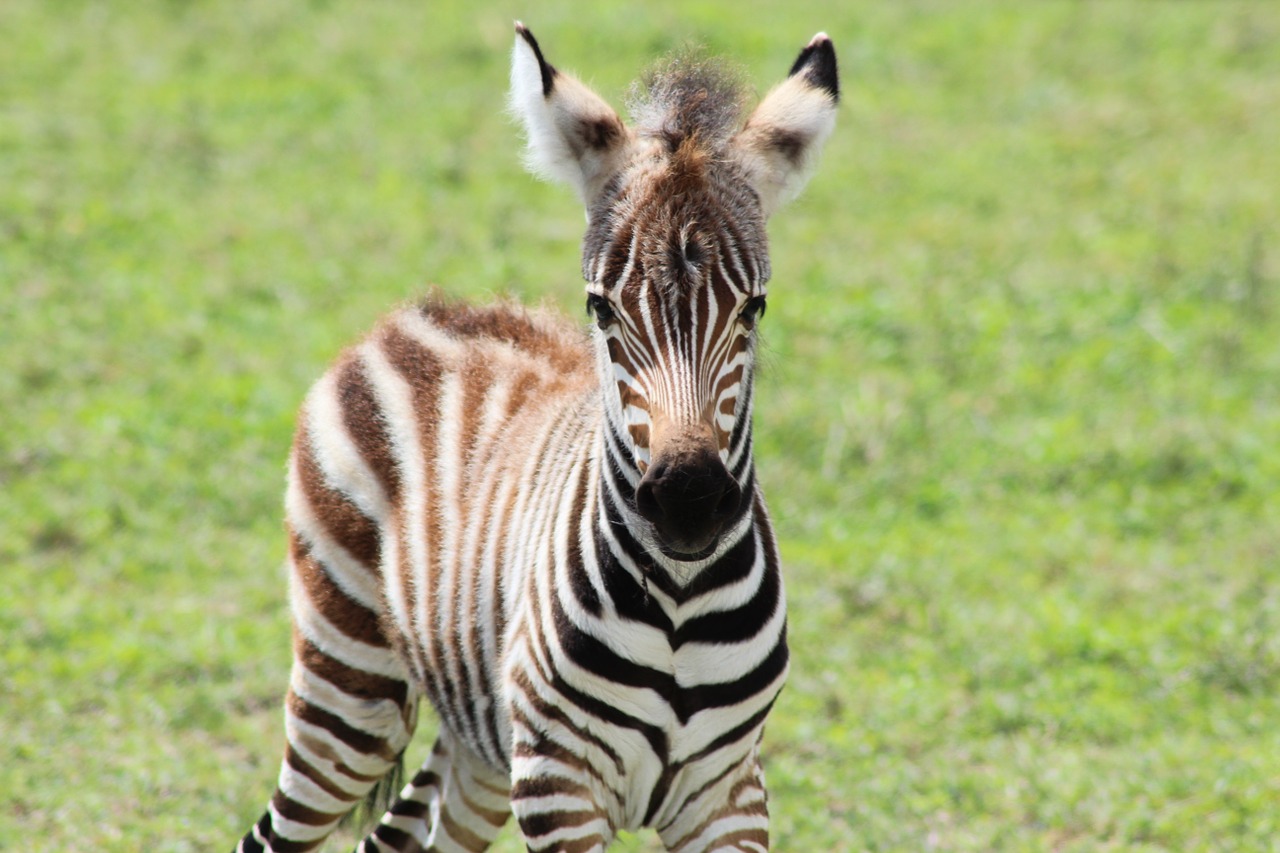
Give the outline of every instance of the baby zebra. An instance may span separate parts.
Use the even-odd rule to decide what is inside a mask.
[[[601,851],[620,830],[652,826],[671,851],[764,850],[769,846],[766,794],[758,755],[764,721],[788,673],[784,596],[778,554],[752,461],[753,366],[770,271],[764,220],[802,185],[834,123],[839,88],[833,42],[820,33],[803,49],[787,77],[743,121],[743,89],[722,66],[692,53],[661,63],[637,89],[631,126],[586,86],[547,63],[529,29],[516,24],[510,103],[525,127],[531,169],[575,186],[589,213],[582,260],[591,333],[559,317],[506,305],[473,307],[435,297],[388,317],[365,341],[346,351],[307,396],[289,462],[287,499],[294,661],[285,707],[287,744],[275,795],[238,850],[306,851],[320,846],[341,818],[391,774],[411,738],[422,696],[434,707],[441,724],[432,754],[358,849],[365,851],[481,851],[488,847],[513,812],[530,851]]]

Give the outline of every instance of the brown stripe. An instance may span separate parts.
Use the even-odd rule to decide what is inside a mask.
[[[301,636],[296,641],[295,657],[312,673],[346,693],[364,700],[390,700],[403,707],[407,699],[407,686],[405,682],[352,667],[329,655]]]
[[[283,817],[291,821],[311,826],[320,826],[337,821],[345,812],[330,814],[316,810],[300,803],[277,789],[272,799],[272,804],[277,812]]]
[[[380,546],[376,524],[339,492],[329,488],[314,456],[315,450],[311,447],[302,427],[295,439],[294,452],[298,483],[311,508],[314,515],[329,537],[351,554],[362,566],[376,576],[380,561]]]
[[[511,381],[511,389],[507,401],[506,412],[509,418],[522,409],[525,403],[529,398],[538,399],[545,387],[536,374],[526,371],[520,371]]]
[[[682,800],[685,805],[694,801],[709,789],[722,782],[726,777],[740,770],[741,766],[732,764],[697,789],[687,794]],[[669,822],[658,828],[658,832],[664,832],[685,816],[683,809],[679,809]],[[741,783],[732,788],[728,800],[731,802],[741,788]],[[689,836],[681,840],[682,844]]]
[[[745,365],[739,364],[730,371],[720,377],[717,383],[715,391],[717,397],[727,388],[742,381],[745,374]],[[731,360],[737,352],[730,352],[725,362]],[[736,400],[736,395],[729,398],[731,400]],[[734,350],[742,349],[739,347],[735,347]],[[732,414],[731,410],[725,414]]]
[[[572,840],[559,840],[554,842],[548,847],[529,845],[529,850],[535,852],[546,850],[553,850],[557,853],[587,853],[603,846],[604,840],[598,833],[583,838]]]
[[[768,849],[768,831],[763,829],[742,829],[719,836],[709,845],[704,849],[746,849],[741,846],[743,842],[751,842],[759,845],[764,849]],[[680,851],[680,845],[675,845],[668,848],[673,851]],[[682,840],[681,844],[688,843]]]
[[[443,592],[447,599],[441,605],[452,607],[452,653],[458,665],[459,677],[456,715],[465,719],[466,729],[478,738],[482,736],[482,721],[476,689],[482,694],[486,692],[473,665],[477,659],[476,623],[479,609],[474,599],[476,593],[473,577],[465,570],[477,564],[474,554],[463,553],[468,525],[464,524],[455,533],[454,565],[461,569],[454,576],[454,588]],[[469,498],[476,485],[469,476],[478,444],[480,426],[487,392],[493,383],[493,372],[486,362],[485,354],[472,351],[459,369],[460,391],[459,410],[461,421],[458,428],[458,447],[451,451],[459,457],[457,494],[447,497],[463,514],[471,505]],[[470,595],[460,594],[459,586],[467,584]]]
[[[500,797],[509,799],[510,795],[510,791],[509,787],[499,787],[489,783],[481,779],[473,777],[473,781],[480,787],[492,794]]]
[[[385,416],[378,405],[362,364],[355,352],[350,351],[336,369],[335,386],[344,425],[363,458],[378,478],[391,502],[397,503],[401,489],[401,481],[385,426]]]
[[[317,848],[324,842],[324,838],[311,841],[297,841],[285,839],[273,831],[270,835],[270,849],[275,853],[306,853]]]
[[[443,808],[440,814],[441,824],[449,836],[462,847],[472,851],[484,851],[489,845],[487,841],[476,834],[472,830],[456,821],[447,808]]]
[[[697,839],[705,829],[717,820],[735,814],[767,816],[767,805],[763,799],[749,804],[745,807],[731,805],[715,813],[676,841],[669,844],[668,848],[673,851],[677,851]],[[768,849],[768,831],[760,829],[743,829],[719,837],[713,846],[719,848],[741,841],[748,840],[756,841]],[[754,776],[749,776],[738,781],[731,789],[726,799],[728,803],[733,804],[744,788],[755,788],[763,791]],[[685,798],[686,804],[694,799],[707,786]],[[683,815],[677,815],[677,820]]]
[[[399,534],[406,546],[401,549],[400,570],[406,609],[411,618],[417,608],[412,581],[413,567],[409,558],[408,542],[422,538],[426,544],[424,577],[419,579],[431,619],[425,628],[429,635],[415,637],[419,646],[425,653],[427,670],[424,674],[427,691],[438,706],[443,695],[441,685],[434,675],[443,672],[440,657],[441,642],[435,617],[434,600],[438,587],[437,547],[441,540],[438,507],[441,497],[436,487],[437,479],[431,461],[435,453],[440,386],[445,369],[438,355],[391,324],[384,329],[379,342],[388,361],[410,387],[422,462],[403,460],[408,464],[422,464],[426,511],[422,529],[405,529]]]
[[[388,646],[380,627],[378,614],[347,596],[330,578],[323,564],[312,555],[308,545],[294,532],[290,537],[290,555],[294,573],[311,603],[323,617],[346,636],[372,646],[381,647]]]
[[[471,812],[491,825],[497,827],[503,826],[511,814],[510,810],[495,810],[487,808],[473,801],[459,786],[457,790],[460,797],[465,805]],[[505,797],[509,795],[509,791],[500,791],[501,795]],[[473,775],[470,780],[483,786]]]
[[[341,801],[347,801],[354,802],[351,795],[334,785],[327,776],[312,766],[290,744],[286,746],[285,761],[289,767],[315,784],[331,796]],[[324,752],[332,752],[326,747]]]
[[[290,691],[287,700],[288,711],[296,718],[313,726],[324,729],[335,738],[357,752],[380,757],[389,762],[396,758],[385,739],[353,727],[336,715],[307,701]],[[376,779],[380,777],[363,777]]]
[[[624,409],[629,406],[633,406],[643,411],[649,411],[647,400],[636,388],[627,382],[617,379],[617,385],[621,407]],[[637,368],[624,362],[618,362],[634,376]]]
[[[633,441],[637,447],[648,449],[650,440],[648,424],[629,424],[628,429]]]

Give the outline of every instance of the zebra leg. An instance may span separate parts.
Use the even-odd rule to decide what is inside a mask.
[[[614,838],[615,828],[598,795],[604,784],[598,773],[584,757],[576,755],[549,736],[531,732],[517,717],[515,750],[512,765],[511,805],[530,853],[603,853]]]
[[[439,851],[443,853],[479,853],[491,845],[510,815],[509,780],[506,774],[491,768],[442,730],[428,759],[375,829],[357,848],[358,853],[376,853],[420,851]]]
[[[708,811],[704,808],[689,808],[694,804],[688,802],[671,821],[658,829],[659,836],[668,850],[677,853],[710,853],[714,851],[748,851],[759,853],[769,850],[767,798],[762,770],[757,760],[753,760],[748,772],[729,785],[720,805]]]
[[[307,851],[319,847],[337,824],[394,766],[410,740],[416,722],[417,694],[410,686],[402,663],[383,635],[369,599],[351,579],[350,572],[363,569],[341,565],[337,558],[321,559],[296,532],[291,537],[290,562],[294,619],[294,661],[285,704],[286,748],[275,793],[259,822],[242,838],[237,851]]]
[[[615,832],[605,811],[597,805],[589,790],[550,770],[545,775],[534,774],[515,779],[512,791],[512,809],[518,820],[529,853],[603,853],[613,839]]]

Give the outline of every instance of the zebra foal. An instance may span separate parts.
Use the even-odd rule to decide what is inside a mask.
[[[238,850],[306,851],[320,846],[342,816],[390,774],[413,734],[422,696],[436,709],[441,731],[429,757],[358,849],[484,851],[513,812],[530,851],[603,851],[618,830],[652,826],[672,851],[763,850],[768,848],[766,793],[757,755],[763,724],[787,673],[784,596],[775,543],[753,469],[751,413],[756,333],[770,273],[764,219],[801,187],[833,123],[838,91],[834,48],[823,33],[806,45],[786,78],[743,121],[741,87],[721,66],[694,55],[666,61],[637,89],[631,127],[586,86],[546,62],[531,32],[516,24],[510,103],[525,127],[531,169],[575,186],[589,213],[582,262],[592,334],[554,315],[508,306],[472,307],[435,297],[389,316],[366,340],[345,352],[311,391],[302,410],[290,460],[286,498],[295,658],[285,704],[287,745],[276,792]]]

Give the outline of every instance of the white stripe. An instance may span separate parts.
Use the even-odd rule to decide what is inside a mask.
[[[391,365],[382,349],[371,340],[358,349],[376,398],[381,407],[402,483],[400,530],[390,538],[396,541],[395,558],[399,557],[399,545],[407,539],[409,564],[409,582],[414,592],[416,611],[410,615],[403,591],[400,563],[390,561],[393,555],[388,553],[385,560],[384,587],[390,609],[398,627],[406,637],[425,637],[424,610],[427,590],[425,586],[427,558],[425,537],[421,533],[425,528],[427,490],[424,481],[424,464],[411,388],[407,380]],[[419,643],[408,643],[420,672],[426,670]]]
[[[313,782],[309,777],[292,769],[287,763],[283,761],[278,783],[279,789],[293,800],[322,812],[337,814],[347,811],[356,800],[363,796],[366,786],[355,780],[349,780],[358,788],[345,799],[336,798]],[[306,754],[304,750],[295,744],[294,749],[306,762],[322,772],[325,762],[317,763],[320,759]],[[327,780],[332,784],[337,784],[341,776],[337,774],[326,774]]]
[[[361,699],[354,697],[313,673],[301,664],[291,671],[290,685],[296,695],[313,705],[331,712],[353,727],[372,735],[393,742],[407,742],[412,733],[406,728],[399,704],[391,699]]]
[[[327,836],[339,818],[335,817],[332,822],[314,826],[293,821],[283,817],[272,802],[268,806],[272,821],[272,827],[274,832],[288,839],[295,841],[312,841]]]
[[[324,567],[326,576],[349,597],[368,609],[378,612],[382,606],[378,581],[370,568],[364,566],[348,551],[329,536],[327,530],[317,519],[301,486],[297,470],[296,455],[291,455],[289,480],[286,496],[286,516],[291,527],[304,541],[317,561]]]
[[[354,444],[345,426],[336,384],[336,371],[330,371],[314,386],[305,403],[304,414],[307,438],[327,485],[348,497],[367,517],[377,520],[385,519],[389,513],[388,499],[378,478],[369,467],[360,451]]]
[[[464,683],[459,657],[467,651],[452,647],[458,606],[459,562],[458,544],[464,523],[459,511],[459,492],[462,445],[460,434],[464,393],[461,380],[456,372],[451,371],[442,376],[436,420],[436,440],[434,472],[439,490],[437,504],[433,508],[440,521],[439,529],[440,539],[435,544],[439,576],[434,579],[433,614],[437,630],[447,648],[435,650],[445,667],[442,676],[455,686]],[[475,732],[469,727],[465,714],[457,714],[457,721],[466,731],[456,732],[470,742],[475,742]]]
[[[379,756],[366,754],[352,749],[326,729],[309,723],[292,714],[286,714],[286,727],[289,732],[289,742],[301,753],[301,747],[308,743],[323,744],[333,757],[320,758],[311,752],[307,760],[319,769],[328,764],[344,763],[352,771],[360,775],[381,776],[390,768],[388,762]],[[342,773],[326,773],[327,780],[341,787]],[[357,784],[359,789],[358,797],[367,792],[369,786]],[[320,762],[315,764],[310,756],[315,756]]]
[[[387,648],[374,646],[355,639],[342,632],[325,619],[312,604],[301,582],[296,578],[296,570],[291,573],[290,606],[295,625],[304,636],[325,653],[351,667],[402,681],[405,675],[398,662]]]

